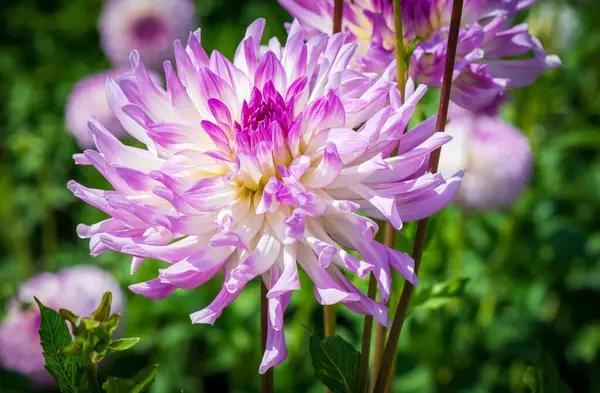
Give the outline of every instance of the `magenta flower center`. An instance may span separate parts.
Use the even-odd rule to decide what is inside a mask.
[[[132,29],[133,29],[134,36],[142,42],[151,42],[155,41],[164,34],[165,28],[164,24],[160,18],[154,15],[147,15],[137,20],[134,24]]]
[[[240,118],[240,122],[235,122],[236,138],[236,144],[239,149],[250,151],[259,143],[263,141],[273,142],[273,132],[280,129],[283,136],[287,136],[290,121],[288,106],[281,95],[273,89],[266,87],[262,94],[258,89],[254,89],[248,102],[244,101]]]

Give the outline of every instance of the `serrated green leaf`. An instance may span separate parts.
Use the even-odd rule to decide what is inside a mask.
[[[310,351],[316,377],[335,393],[357,393],[358,389],[358,379],[360,359],[360,353],[351,345],[339,336],[325,338],[321,340],[316,334],[312,334],[310,338]]]
[[[138,343],[140,339],[138,338],[124,338],[122,339],[116,340],[111,342],[109,346],[110,350],[113,351],[123,351],[131,348]]]
[[[72,338],[66,323],[62,318],[59,313],[46,307],[35,297],[35,300],[40,310],[40,327],[39,332],[41,345],[43,349],[43,354],[46,361],[46,367],[57,383],[63,393],[76,393],[82,371],[81,362],[78,357],[65,356],[59,355],[59,351],[64,347],[72,343]]]
[[[102,386],[106,393],[142,393],[146,391],[151,387],[158,372],[158,365],[152,365],[138,372],[134,377],[126,379],[113,377],[109,377]]]
[[[531,393],[571,393],[571,390],[565,382],[560,377],[554,363],[548,355],[541,354],[537,362],[532,366],[528,367],[523,378],[524,384],[531,389]]]
[[[428,287],[423,286],[418,288],[418,290],[410,304],[411,310],[421,309],[434,310],[461,299],[464,295],[469,278],[457,278]]]

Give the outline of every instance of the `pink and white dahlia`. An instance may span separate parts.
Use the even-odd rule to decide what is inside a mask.
[[[450,121],[446,128],[446,132],[453,136],[453,140],[445,146],[441,154],[439,167],[442,174],[450,174],[459,169],[465,168],[465,175],[460,190],[455,201],[461,207],[468,210],[484,210],[501,209],[509,207],[523,190],[530,180],[533,161],[529,140],[517,129],[503,120],[497,115],[469,112],[455,107],[450,109]]]
[[[531,35],[526,23],[513,25],[513,21],[519,12],[533,4],[536,0],[465,0],[456,58],[452,101],[468,109],[478,110],[497,105],[507,87],[521,87],[532,83],[544,70],[561,66],[560,60],[554,55],[547,55],[538,39]],[[416,37],[423,37],[413,51],[408,75],[418,82],[431,86],[441,86],[447,47],[447,39],[453,0],[403,0],[401,4],[405,47]],[[350,40],[358,43],[359,53],[353,65],[357,69],[382,73],[395,57],[395,30],[392,1],[388,0],[356,0],[344,1],[343,20],[343,30],[349,33]],[[309,32],[331,32],[334,0],[278,0]]]
[[[89,316],[98,306],[104,293],[108,291],[112,292],[113,298],[111,311],[120,312],[124,309],[124,298],[123,293],[119,286],[109,274],[94,266],[79,265],[75,267],[63,269],[58,274],[46,273],[39,274],[20,286],[16,295],[8,303],[6,315],[0,323],[0,366],[20,373],[29,377],[38,385],[47,385],[52,384],[52,378],[45,368],[45,361],[43,355],[38,331],[40,327],[40,311],[34,300],[34,295],[46,306],[57,311],[63,307],[81,316]]]
[[[398,230],[404,222],[429,216],[451,202],[459,187],[461,174],[447,178],[426,172],[429,153],[451,139],[446,133],[434,133],[434,118],[406,133],[402,133],[426,87],[409,84],[406,103],[401,104],[396,86],[388,80],[394,65],[380,77],[348,69],[357,47],[343,34],[319,34],[307,40],[297,22],[292,25],[285,47],[273,38],[265,49],[259,47],[265,20],[258,20],[249,27],[232,63],[216,50],[209,57],[201,46],[199,30],[191,34],[186,48],[178,40],[174,44],[177,72],[165,61],[167,91],[153,84],[136,51],[130,56],[135,79],[108,80],[108,103],[129,133],[147,146],[141,149],[123,145],[95,119],[90,124],[98,151],[88,150],[74,158],[78,164],[93,164],[116,188],[110,191],[87,188],[72,181],[69,186],[76,196],[106,212],[111,218],[91,226],[81,225],[78,230],[80,237],[89,238],[93,256],[110,248],[133,256],[132,272],[148,257],[171,263],[154,280],[131,286],[130,290],[153,299],[163,299],[178,288],[193,289],[223,271],[223,286],[215,300],[204,309],[191,315],[192,322],[213,324],[225,307],[234,301],[248,282],[258,276],[267,285],[270,317],[267,347],[260,369],[261,373],[286,358],[282,317],[293,290],[299,289],[298,264],[313,281],[316,298],[321,304],[342,303],[355,312],[372,315],[382,324],[388,325],[387,308],[363,295],[346,277],[342,270],[364,279],[371,271],[377,279],[383,300],[390,298],[390,265],[415,284],[412,258],[375,241],[378,225],[364,214],[390,221]],[[399,145],[397,157],[390,154]]]
[[[189,31],[197,27],[195,8],[193,0],[106,0],[99,22],[99,29],[101,45],[105,53],[116,66],[127,65],[130,52],[136,48],[142,59],[151,68],[159,68],[163,60],[170,56],[172,41],[185,37]]]

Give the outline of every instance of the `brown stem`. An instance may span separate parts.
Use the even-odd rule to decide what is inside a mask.
[[[261,294],[260,292],[261,300],[261,352],[264,354],[266,347],[267,340],[268,320],[268,308],[267,289],[264,283],[261,278]],[[274,393],[274,372],[272,367],[261,375],[261,381],[262,393]]]
[[[334,336],[336,327],[335,306],[333,305],[325,305],[323,310],[324,314],[324,324],[325,336]],[[341,32],[342,28],[344,0],[334,0],[333,25],[333,29],[332,34],[335,34]],[[326,387],[326,393],[331,393],[330,389]]]
[[[342,28],[343,10],[343,4],[344,0],[335,0],[334,6],[333,23],[333,34],[340,32],[341,32]]]
[[[375,384],[380,367],[384,350],[386,337],[389,330],[384,326],[380,324],[377,324],[375,330],[374,354],[373,355],[373,364],[371,372],[371,382],[369,392],[373,392]]]
[[[436,132],[444,131],[447,118],[455,59],[463,5],[463,0],[454,0],[453,4],[448,41],[447,54],[442,85],[440,103],[436,125]],[[408,306],[414,287],[411,283],[406,282],[403,288],[385,349],[380,369],[374,391],[376,393],[385,393],[397,347],[398,341],[407,313]],[[413,257],[415,265],[415,274],[418,273],[422,258],[428,217],[418,222],[416,237],[413,249]],[[433,173],[437,172],[440,153],[440,148],[431,153],[429,164],[429,171]]]
[[[369,366],[369,362],[371,342],[373,321],[373,315],[366,315],[364,321],[362,341],[359,380],[359,393],[367,393],[367,387]],[[377,284],[374,276],[371,272],[369,280],[368,295],[370,299],[375,299],[376,295]]]
[[[335,336],[336,330],[336,320],[335,305],[325,305],[323,309],[324,323],[324,329],[325,337]],[[325,389],[326,393],[332,393],[332,391],[328,388]]]

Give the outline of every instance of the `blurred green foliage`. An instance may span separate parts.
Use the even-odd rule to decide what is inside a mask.
[[[463,299],[440,307],[415,309],[402,336],[393,391],[406,393],[439,392],[529,392],[536,388],[524,378],[528,367],[551,358],[559,376],[576,392],[600,392],[600,169],[600,24],[600,4],[594,0],[573,1],[569,4],[579,36],[565,43],[570,24],[562,22],[548,23],[538,3],[525,18],[544,17],[543,23],[536,24],[543,43],[561,56],[565,68],[547,73],[534,86],[514,92],[503,114],[531,138],[536,163],[532,183],[510,211],[501,213],[467,214],[451,207],[432,220],[421,276],[424,289],[449,278],[469,278]],[[77,200],[65,189],[66,182],[73,178],[97,188],[106,184],[91,168],[73,166],[71,155],[79,151],[72,137],[64,130],[64,104],[73,84],[84,77],[110,67],[99,47],[96,26],[102,0],[3,0],[0,15],[0,205],[0,304],[11,298],[20,282],[36,272],[81,263],[97,264],[114,273],[123,286],[151,278],[162,264],[150,261],[131,277],[128,258],[110,251],[94,259],[88,255],[87,242],[78,239],[74,228],[79,222],[92,223],[101,220],[104,214]],[[159,363],[162,367],[151,393],[190,392],[259,392],[259,287],[253,282],[213,326],[192,325],[187,315],[206,306],[217,293],[220,283],[214,280],[194,291],[178,291],[166,300],[156,302],[128,293],[124,335],[143,338],[133,350],[115,358],[102,373],[126,377],[151,364]],[[284,22],[290,19],[274,0],[196,0],[204,47],[231,57],[248,23],[261,16],[268,20],[266,36],[285,37]],[[305,325],[319,327],[322,323],[321,311],[314,300],[309,281],[302,276],[303,290],[295,295],[286,315],[286,334],[290,356],[276,371],[276,389],[280,392],[320,392],[324,389],[313,376]],[[361,340],[362,318],[340,309],[338,333],[354,344]],[[0,392],[28,392],[26,379],[0,369]],[[415,226],[408,225],[397,246],[408,251]],[[543,0],[539,3],[566,6],[566,2]]]

